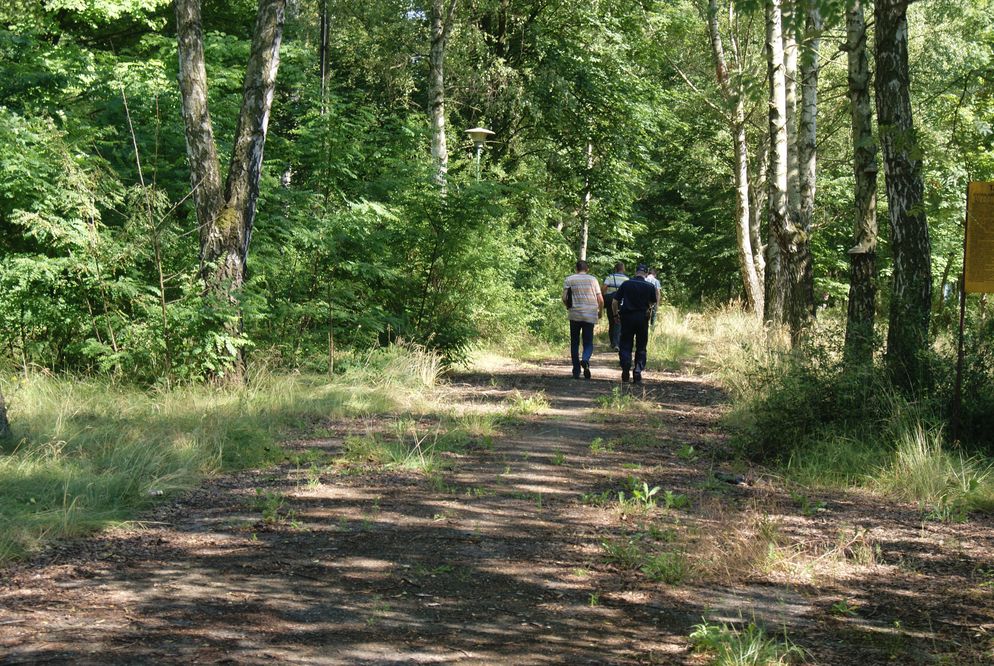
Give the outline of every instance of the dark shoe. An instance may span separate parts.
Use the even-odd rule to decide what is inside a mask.
[[[580,378],[580,374],[578,372],[574,372],[571,376],[575,379],[579,379]]]
[[[581,365],[583,372],[584,379],[590,380],[591,374],[589,367],[589,362],[585,361],[581,363]]]
[[[622,372],[622,382],[627,384],[630,380],[630,373],[629,369],[623,369]]]
[[[642,376],[641,372],[634,372],[633,375],[633,382],[636,383],[641,383],[642,381]]]

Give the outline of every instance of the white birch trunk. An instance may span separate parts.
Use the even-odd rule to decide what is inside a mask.
[[[431,119],[431,153],[435,168],[435,180],[444,191],[447,180],[448,154],[447,150],[444,84],[444,58],[446,44],[451,27],[456,0],[450,0],[447,9],[444,5],[444,0],[432,0],[431,11],[431,30],[429,86],[429,99]]]
[[[785,307],[787,300],[786,285],[784,281],[785,268],[794,249],[794,235],[789,217],[787,196],[788,180],[787,175],[788,141],[786,121],[786,86],[782,29],[781,0],[766,0],[766,43],[769,91],[769,130],[770,148],[769,171],[769,225],[771,240],[768,251],[766,270],[767,289],[764,319],[780,325],[786,321]]]
[[[732,113],[729,119],[730,130],[734,139],[734,181],[736,192],[736,228],[740,273],[748,306],[758,317],[762,317],[764,295],[754,259],[751,230],[749,165],[744,102],[744,92],[741,88],[741,80],[734,88],[730,77],[728,63],[725,55],[719,26],[717,0],[709,0],[708,26],[717,79],[726,107],[732,106]],[[729,6],[730,23],[733,21],[733,7]],[[733,54],[737,55],[733,40]]]
[[[580,214],[581,226],[578,253],[579,259],[586,260],[588,248],[589,233],[590,208],[592,197],[592,190],[591,177],[593,166],[593,143],[589,139],[586,146],[586,165],[584,185],[584,193],[582,201]]]

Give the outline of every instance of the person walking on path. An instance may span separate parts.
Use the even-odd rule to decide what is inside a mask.
[[[575,267],[577,272],[565,278],[562,299],[567,308],[570,327],[570,346],[573,378],[578,379],[582,370],[585,379],[591,379],[589,363],[593,350],[593,336],[595,324],[603,312],[604,300],[596,277],[588,274],[588,263],[583,260],[577,260]],[[582,338],[582,359],[577,349]]]
[[[614,294],[612,305],[621,323],[619,354],[619,359],[622,370],[622,382],[628,382],[633,360],[633,340],[635,345],[633,378],[635,383],[640,383],[647,360],[647,351],[649,312],[652,307],[659,306],[659,290],[645,279],[649,268],[641,263],[637,268],[635,277],[623,283]]]
[[[656,289],[659,296],[657,299],[657,305],[652,308],[650,320],[650,328],[654,329],[658,310],[658,303],[661,302],[661,285],[656,276],[656,268],[650,268],[646,277],[646,281],[653,285]]]
[[[614,272],[606,277],[602,287],[603,298],[608,311],[609,337],[611,350],[619,350],[620,327],[620,323],[613,314],[613,310],[611,304],[615,292],[623,283],[629,279],[625,272],[625,265],[621,262],[617,262],[614,268]]]

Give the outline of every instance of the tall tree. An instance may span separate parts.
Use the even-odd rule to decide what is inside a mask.
[[[798,69],[801,87],[801,104],[796,143],[798,170],[798,195],[796,224],[800,232],[793,270],[795,277],[792,284],[792,321],[798,330],[805,326],[814,313],[814,294],[813,261],[810,244],[815,205],[817,165],[817,129],[819,61],[820,37],[822,29],[822,18],[816,0],[804,0],[804,38],[800,44],[799,65]]]
[[[726,108],[726,117],[734,142],[734,181],[736,192],[736,235],[738,250],[740,274],[748,305],[760,318],[763,313],[764,295],[756,262],[751,231],[749,157],[746,129],[745,94],[741,73],[733,82],[726,56],[719,24],[717,0],[709,0],[707,19],[709,35],[719,89]],[[733,35],[731,42],[732,55],[736,65],[740,67],[737,41]],[[729,27],[734,26],[734,2],[729,2]]]
[[[875,7],[877,73],[875,83],[877,114],[883,158],[893,253],[893,282],[887,346],[887,361],[895,380],[909,388],[925,378],[925,354],[927,350],[931,301],[931,248],[924,207],[924,186],[921,157],[914,126],[910,94],[907,11],[909,0],[876,0]]]
[[[854,246],[848,252],[851,261],[845,348],[847,363],[865,365],[871,361],[875,310],[876,276],[875,256],[877,241],[876,195],[878,167],[876,157],[877,149],[872,132],[872,113],[870,95],[870,77],[866,46],[867,33],[862,0],[850,0],[846,12],[847,29],[848,89],[850,98],[855,190]]]
[[[593,153],[593,144],[592,140],[588,140],[586,147],[586,169],[584,173],[584,181],[583,196],[580,209],[581,227],[578,251],[578,257],[585,261],[587,257],[589,238],[590,209],[593,191],[592,190],[592,173],[594,164]]]
[[[770,143],[769,174],[769,227],[771,239],[766,268],[767,282],[764,319],[780,324],[785,323],[789,299],[789,285],[786,279],[791,256],[796,248],[795,230],[788,209],[788,138],[786,114],[786,84],[782,27],[781,0],[766,0],[766,43],[769,92],[769,139]]]
[[[444,0],[432,0],[431,15],[430,71],[429,82],[429,100],[431,116],[431,152],[435,165],[436,173],[435,178],[440,186],[445,187],[448,163],[446,136],[444,63],[446,43],[452,28],[456,0],[448,0],[447,7]]]
[[[179,59],[179,78],[188,158],[199,230],[201,271],[207,295],[222,303],[238,306],[238,293],[244,281],[246,263],[256,210],[263,153],[278,67],[286,0],[260,0],[243,88],[243,95],[226,182],[222,189],[220,168],[208,106],[204,45],[200,0],[175,0]],[[241,311],[226,324],[226,349],[231,353],[237,375],[241,368],[241,356],[234,341],[241,337]]]
[[[0,439],[7,437],[10,433],[10,426],[7,414],[6,403],[1,389],[0,391]]]

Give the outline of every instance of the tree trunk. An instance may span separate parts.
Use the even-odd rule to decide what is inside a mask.
[[[797,87],[798,71],[798,25],[796,4],[805,0],[781,0],[781,26],[783,46],[785,98],[785,118],[787,137],[787,187],[788,213],[796,224],[799,216],[800,196],[799,162],[798,157]]]
[[[752,244],[750,205],[750,187],[748,165],[748,150],[744,101],[744,92],[741,88],[741,80],[733,90],[719,28],[717,0],[709,0],[708,25],[717,78],[726,107],[733,107],[732,114],[729,120],[730,130],[734,138],[735,161],[734,166],[734,180],[736,191],[736,236],[738,245],[740,274],[748,306],[758,317],[762,317],[764,296],[759,277],[757,273]],[[730,4],[729,11],[731,20],[733,9]],[[736,51],[733,39],[733,53]]]
[[[782,33],[780,0],[766,0],[766,43],[769,91],[769,130],[770,148],[769,171],[769,228],[771,240],[768,246],[766,269],[766,303],[764,319],[775,324],[785,324],[788,288],[785,278],[791,257],[795,250],[793,226],[789,218],[787,192],[788,188],[787,167],[788,143],[786,119],[786,87]]]
[[[431,38],[430,51],[429,98],[431,118],[431,153],[435,166],[435,180],[444,191],[447,181],[448,156],[446,138],[446,124],[444,102],[444,56],[446,43],[451,27],[456,0],[449,0],[448,8],[444,8],[444,0],[432,0],[431,11]]]
[[[326,115],[327,107],[328,58],[329,48],[329,23],[328,0],[322,0],[321,4],[319,60],[320,90],[320,112],[321,116]]]
[[[584,184],[584,195],[581,204],[580,216],[581,226],[578,253],[578,258],[586,261],[588,248],[589,234],[590,207],[592,196],[592,184],[591,177],[593,166],[593,144],[591,140],[588,140],[585,153],[586,157],[586,164]]]
[[[0,392],[0,439],[7,438],[10,434],[10,428],[4,396],[1,389]]]
[[[228,304],[238,310],[225,327],[228,340],[221,352],[231,354],[234,375],[240,375],[243,363],[237,340],[241,335],[241,317],[237,296],[245,277],[245,268],[254,220],[265,140],[278,67],[286,0],[260,0],[243,89],[243,96],[226,183],[222,192],[220,188],[220,171],[207,102],[207,83],[203,52],[203,37],[199,0],[175,0],[179,47],[179,74],[188,154],[199,226],[201,270],[207,296],[214,306]]]
[[[907,0],[877,0],[875,5],[876,41],[876,99],[878,123],[883,154],[893,254],[893,284],[887,346],[887,363],[896,382],[911,389],[925,379],[931,297],[931,266],[929,234],[923,207],[924,189],[922,166],[912,117],[908,55]]]
[[[872,116],[870,97],[870,77],[866,47],[866,27],[862,0],[851,0],[847,9],[847,32],[848,84],[852,121],[853,162],[855,189],[854,247],[848,251],[851,260],[850,283],[845,344],[845,363],[855,365],[867,365],[872,362],[876,285],[875,255],[877,240],[876,197],[878,167],[876,158],[877,148],[872,135]]]
[[[806,327],[815,313],[813,267],[810,245],[810,239],[813,222],[816,188],[817,158],[817,89],[819,74],[819,54],[822,20],[817,4],[809,0],[806,7],[805,26],[805,39],[801,47],[799,72],[801,79],[801,109],[797,140],[799,199],[797,225],[801,233],[795,262],[797,279],[793,285],[792,302],[793,317],[799,325],[798,330]]]
[[[179,63],[179,80],[182,102],[182,112],[185,128],[186,147],[199,229],[201,273],[210,292],[206,262],[205,244],[209,237],[205,232],[208,226],[215,223],[224,203],[220,168],[207,101],[207,81],[203,48],[203,35],[200,0],[175,0]]]
[[[764,219],[768,219],[767,202],[767,184],[769,149],[769,141],[763,141],[754,161],[756,165],[750,188],[750,233],[752,244],[754,265],[760,285],[765,285],[766,263],[766,244],[763,239],[762,232]]]

